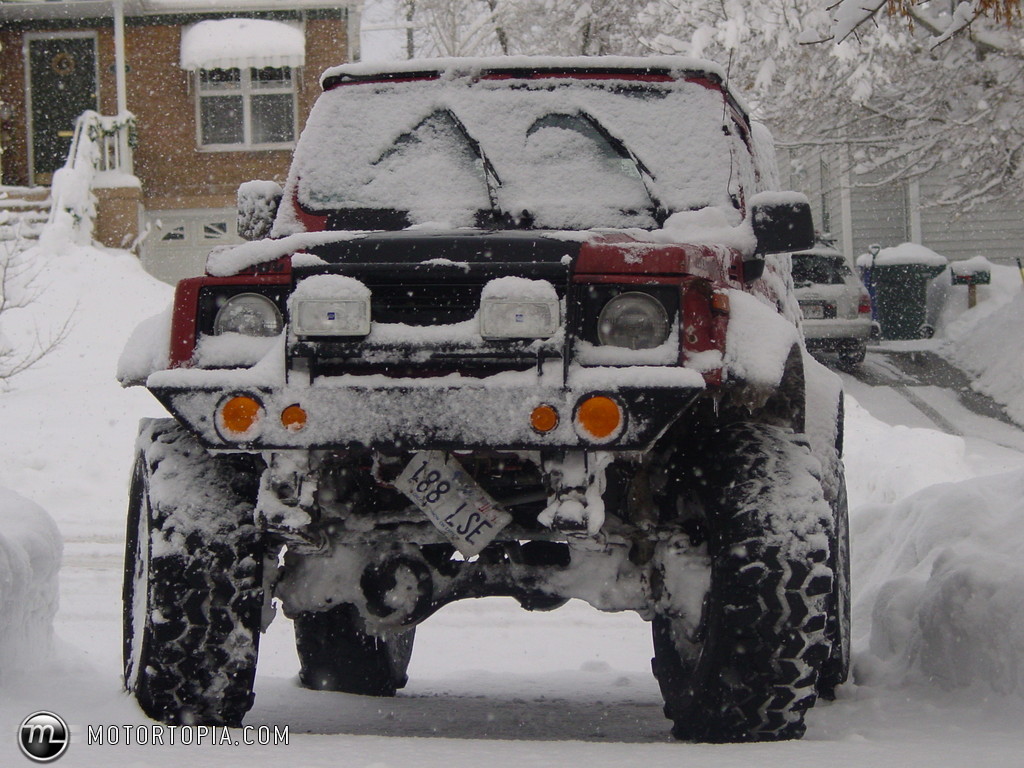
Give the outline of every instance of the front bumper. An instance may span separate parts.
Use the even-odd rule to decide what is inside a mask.
[[[347,449],[362,447],[400,450],[594,448],[629,450],[645,449],[688,408],[705,387],[699,371],[669,366],[572,367],[563,382],[561,365],[546,365],[542,371],[506,372],[479,379],[455,375],[432,378],[392,378],[381,375],[319,377],[311,383],[270,382],[236,371],[182,369],[163,371],[151,375],[146,385],[177,419],[192,429],[207,448],[230,450]],[[604,440],[591,439],[576,425],[575,410],[581,400],[594,394],[607,395],[618,403],[624,415],[621,428]],[[225,399],[238,394],[253,396],[263,406],[259,422],[242,440],[228,438],[215,417]],[[542,435],[531,427],[531,411],[542,403],[553,407],[559,415],[558,426]],[[281,424],[281,412],[297,404],[309,414],[305,427],[292,431]]]

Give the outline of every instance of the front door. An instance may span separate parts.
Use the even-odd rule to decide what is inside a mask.
[[[31,101],[32,173],[34,183],[49,184],[54,171],[63,166],[67,157],[74,131],[75,120],[84,110],[97,110],[97,94],[95,37],[76,37],[28,39]]]

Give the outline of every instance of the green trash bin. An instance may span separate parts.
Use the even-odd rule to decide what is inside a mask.
[[[927,286],[929,281],[945,270],[948,260],[921,245],[906,243],[899,246],[880,250],[871,269],[871,279],[874,284],[875,316],[881,327],[881,338],[888,340],[904,340],[930,337],[935,330],[927,323]]]

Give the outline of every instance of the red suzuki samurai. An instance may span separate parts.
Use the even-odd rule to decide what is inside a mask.
[[[148,387],[172,417],[142,422],[130,497],[124,600],[124,682],[150,716],[168,723],[238,725],[252,704],[258,640],[277,603],[294,622],[302,685],[317,689],[389,697],[405,684],[416,626],[452,600],[511,595],[527,610],[554,610],[573,597],[606,611],[635,610],[652,625],[655,674],[679,739],[729,742],[800,737],[807,709],[846,679],[849,665],[848,533],[842,461],[842,401],[838,380],[804,354],[787,253],[812,247],[814,231],[806,198],[777,190],[771,137],[746,112],[714,65],[684,58],[508,58],[343,65],[326,72],[284,186],[252,181],[239,191],[239,232],[251,241],[211,252],[205,276],[181,281],[171,311],[140,328],[125,354],[121,381]]]

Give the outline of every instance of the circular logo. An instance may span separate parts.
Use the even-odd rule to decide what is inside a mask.
[[[56,714],[45,711],[38,711],[28,716],[21,724],[18,734],[18,742],[22,752],[30,759],[36,762],[51,762],[63,755],[70,741],[70,731],[64,720]]]

